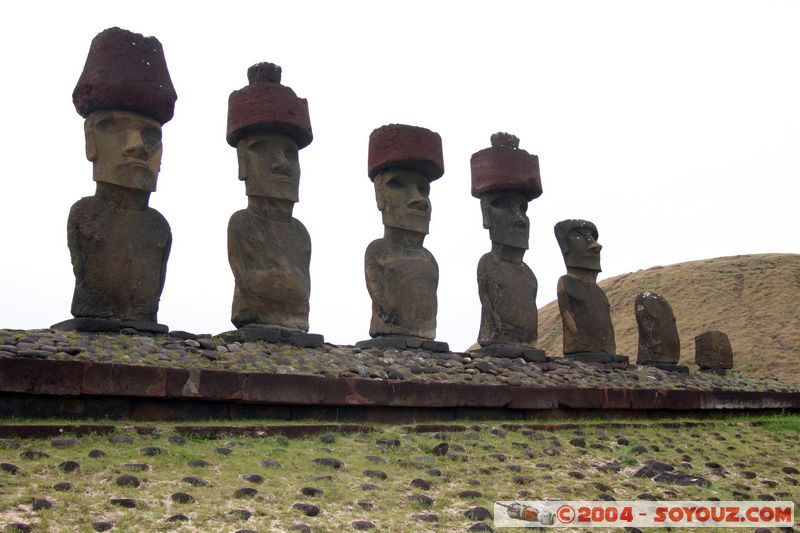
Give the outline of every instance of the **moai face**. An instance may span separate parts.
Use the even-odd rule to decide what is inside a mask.
[[[486,193],[481,198],[481,208],[483,216],[483,227],[490,230],[490,238],[492,242],[522,249],[528,249],[530,222],[527,213],[528,201],[524,195],[515,191],[508,190]]]
[[[429,233],[429,224],[431,216],[431,205],[429,199],[430,183],[427,177],[422,173],[405,169],[388,169],[375,176],[374,183],[377,205],[382,214],[382,218],[384,226],[397,228],[424,234]]]
[[[129,188],[151,192],[155,191],[162,155],[161,126],[159,122],[145,115],[128,111],[113,111],[103,110],[93,112],[87,117],[84,125],[87,159],[93,163],[93,177],[95,181],[102,181]]]
[[[288,200],[295,203],[299,200],[299,181],[301,172],[298,156],[298,144],[292,137],[283,134],[271,132],[254,132],[243,137],[237,144],[237,154],[239,162],[239,179],[244,180],[246,185],[246,195],[251,196],[260,196]]]
[[[568,221],[572,223],[566,228],[566,232],[561,234],[559,241],[566,266],[597,272],[601,272],[600,259],[600,253],[603,247],[597,241],[598,233],[593,224],[582,221]]]

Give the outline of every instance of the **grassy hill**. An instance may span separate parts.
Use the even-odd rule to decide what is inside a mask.
[[[637,294],[646,290],[658,292],[668,300],[675,314],[681,342],[681,362],[694,366],[694,337],[706,330],[721,330],[729,335],[734,351],[734,368],[749,376],[761,377],[800,378],[800,254],[764,254],[720,258],[654,267],[604,280],[598,283],[606,292],[610,301],[618,353],[630,356],[632,361],[636,361],[638,336],[634,312],[634,301]],[[539,310],[539,345],[550,354],[560,354],[562,350],[562,325],[555,300]]]

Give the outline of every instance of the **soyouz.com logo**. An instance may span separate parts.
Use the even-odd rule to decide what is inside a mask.
[[[591,501],[497,501],[494,506],[494,523],[496,527],[715,527],[792,527],[794,523],[794,503],[790,501]]]

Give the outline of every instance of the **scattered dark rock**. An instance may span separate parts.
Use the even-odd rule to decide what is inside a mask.
[[[632,447],[630,451],[632,452],[630,453],[637,454],[646,453],[649,449],[644,445],[640,444]]]
[[[422,513],[414,515],[414,518],[419,521],[426,522],[439,522],[439,515],[432,513]]]
[[[374,509],[374,503],[362,500],[358,500],[356,504],[360,508],[365,510],[370,511]]]
[[[800,474],[800,470],[794,467],[788,466],[786,466],[781,468],[781,472],[785,473],[786,474],[790,474],[794,475],[795,474]]]
[[[112,498],[108,501],[113,505],[126,508],[136,508],[136,500],[132,498]]]
[[[233,495],[234,498],[251,498],[255,496],[259,492],[255,489],[250,487],[244,487],[236,490]]]
[[[512,481],[516,484],[521,485],[527,485],[533,482],[533,478],[525,476],[517,475],[516,475],[512,477]]]
[[[254,474],[244,474],[240,477],[244,480],[251,483],[257,484],[261,484],[264,480],[263,476],[256,474],[252,473]]]
[[[493,530],[489,525],[483,522],[479,522],[471,526],[467,531],[470,532],[492,532]]]
[[[320,509],[318,506],[308,503],[294,503],[292,508],[300,511],[307,516],[311,517],[316,516],[320,513]]]
[[[75,438],[60,438],[58,439],[51,439],[50,443],[52,447],[59,449],[71,448],[77,446],[79,440]]]
[[[31,503],[32,509],[34,511],[47,510],[52,508],[52,502],[44,498],[34,498]]]
[[[633,474],[634,477],[641,478],[652,478],[661,473],[675,470],[674,466],[666,463],[655,460],[645,460],[643,466]]]
[[[114,435],[109,438],[109,442],[113,444],[119,445],[126,444],[133,444],[134,441],[133,438],[127,435]]]
[[[29,460],[36,460],[51,457],[47,453],[39,451],[33,450],[27,450],[19,454],[21,458]]]
[[[401,443],[399,439],[394,438],[392,439],[379,439],[375,442],[380,446],[385,447],[399,447]]]
[[[59,469],[66,473],[74,472],[80,469],[80,464],[71,460],[61,462],[58,466]]]
[[[642,500],[656,501],[657,497],[649,493],[642,493],[637,496],[637,499]]]
[[[419,478],[414,478],[410,483],[411,486],[424,490],[429,490],[431,487],[431,483],[423,479]]]
[[[444,456],[449,452],[450,446],[447,442],[441,442],[434,447],[431,452],[433,455],[440,456]]]
[[[193,476],[187,476],[182,478],[182,481],[196,487],[208,486],[209,482],[201,478]]]
[[[324,475],[315,475],[311,477],[311,480],[315,482],[318,481],[330,481],[334,480],[332,475],[326,475],[328,474]]]
[[[474,507],[464,512],[464,516],[471,520],[476,521],[483,521],[488,519],[492,517],[492,513],[487,509],[483,507],[477,506],[479,507]]]
[[[412,494],[407,496],[407,500],[424,506],[431,506],[434,502],[433,498],[426,495],[418,494]]]
[[[586,442],[584,438],[574,438],[569,441],[573,446],[585,448],[586,446]]]
[[[259,463],[262,467],[271,468],[281,468],[283,467],[281,463],[275,460],[268,459],[264,459]]]
[[[428,475],[432,477],[440,477],[443,475],[442,474],[441,470],[434,468],[426,471],[424,472]]]
[[[569,471],[568,474],[570,477],[581,480],[585,478],[586,476],[582,472],[576,471]]]
[[[219,447],[214,449],[214,452],[220,455],[227,456],[231,455],[233,451],[229,448],[223,447]]]
[[[88,453],[88,457],[90,458],[97,459],[102,458],[107,456],[107,455],[104,451],[97,449],[93,449]]]
[[[126,487],[140,487],[140,480],[136,476],[125,474],[117,477],[115,481],[117,486]]]
[[[289,529],[289,531],[297,531],[303,533],[311,533],[312,529],[308,525],[304,524],[293,524]]]
[[[141,448],[140,453],[143,455],[150,457],[160,455],[166,453],[165,449],[158,447],[153,446],[149,447]]]
[[[375,528],[375,524],[369,521],[361,520],[356,520],[351,523],[352,527],[357,530],[366,530]]]
[[[671,472],[663,472],[653,477],[653,480],[657,482],[682,486],[693,485],[706,488],[711,486],[711,482],[699,476],[693,476],[680,472]]]
[[[185,522],[189,521],[189,519],[186,515],[180,514],[169,516],[165,521],[169,523],[178,522]]]
[[[102,532],[110,530],[113,528],[113,523],[106,521],[93,521],[92,524],[93,529],[98,532]]]
[[[369,483],[365,483],[360,485],[360,489],[364,491],[367,491],[378,490],[380,487],[377,485]]]
[[[490,430],[490,434],[503,438],[507,436],[507,432],[504,430],[496,428],[494,428]]]
[[[594,482],[593,485],[596,489],[602,492],[606,492],[608,493],[613,492],[613,488],[608,485],[605,484],[600,482]]]
[[[72,490],[72,487],[71,483],[67,482],[60,482],[53,485],[53,489],[58,492],[66,492]]]
[[[11,533],[30,533],[32,530],[31,526],[25,523],[14,522],[7,524],[4,528],[4,532]]]
[[[149,470],[150,466],[145,463],[129,463],[122,466],[130,471],[145,471]]]
[[[762,480],[760,483],[765,486],[769,488],[776,488],[778,487],[778,483],[776,481],[772,480]]]
[[[722,469],[722,467],[719,463],[710,461],[705,463],[705,466],[712,469]]]
[[[336,442],[336,438],[335,435],[328,433],[324,434],[322,434],[319,438],[320,441],[326,444],[332,444]]]
[[[474,490],[466,490],[458,493],[458,497],[462,499],[478,498],[482,498],[482,493],[478,491]]]
[[[250,519],[253,513],[244,509],[234,509],[230,511],[229,510],[228,515],[236,519],[245,520],[245,521]]]
[[[11,440],[0,440],[0,449],[18,449],[20,445],[19,444],[18,442]]]
[[[385,472],[378,470],[365,470],[364,473],[365,476],[375,479],[383,480],[387,479],[387,475]]]
[[[313,487],[304,487],[300,489],[300,493],[305,496],[310,497],[314,497],[322,494],[324,491],[321,489]]]
[[[8,463],[0,463],[0,471],[1,471],[8,474],[15,475],[19,472],[19,468],[16,466],[12,464]]]
[[[187,465],[193,467],[207,467],[211,465],[212,464],[202,459],[198,459],[196,460],[191,460],[187,462]]]
[[[171,495],[171,500],[177,503],[184,504],[195,503],[195,498],[191,495],[187,493],[181,492],[176,492]]]
[[[385,459],[379,456],[369,455],[364,458],[370,462],[377,464],[385,463]]]
[[[171,435],[168,437],[168,441],[170,444],[177,445],[183,445],[186,443],[186,439],[183,437],[179,435]]]
[[[314,463],[321,466],[331,467],[335,469],[341,468],[344,464],[343,462],[335,458],[327,457],[322,458],[318,458],[314,459]]]
[[[493,453],[488,456],[500,462],[504,462],[508,459],[507,458],[504,454],[500,453]]]

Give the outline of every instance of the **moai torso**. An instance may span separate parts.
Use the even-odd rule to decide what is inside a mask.
[[[409,247],[394,245],[386,239],[377,239],[368,246],[365,255],[365,268],[367,287],[372,300],[372,317],[370,327],[370,336],[404,335],[431,339],[435,338],[437,306],[438,265],[432,254],[423,247]]]
[[[169,224],[159,212],[152,208],[134,209],[123,208],[93,196],[81,199],[72,206],[68,220],[68,241],[76,282],[72,305],[72,314],[77,317],[115,318],[146,322],[155,322],[166,273],[166,267],[172,240]]]
[[[635,315],[639,334],[638,343],[637,364],[659,363],[676,364],[680,361],[680,343],[675,316],[668,302],[660,294],[649,292],[643,292],[638,295],[635,302]]]
[[[535,301],[538,289],[538,282],[532,271],[524,262],[514,263],[503,260],[491,253],[487,253],[479,261],[477,275],[480,299],[482,305],[481,324],[478,342],[483,346],[493,343],[513,344],[522,346],[535,347],[538,336],[538,314]]]
[[[557,296],[563,324],[563,354],[584,353],[605,353],[612,354],[616,353],[615,335],[611,319],[609,302],[603,290],[594,281],[587,281],[566,274],[559,279],[557,287]]]
[[[228,253],[235,280],[235,288],[232,310],[232,321],[238,328],[250,323],[279,326],[308,331],[310,283],[309,267],[311,252],[311,244],[309,234],[301,222],[293,218],[286,220],[272,220],[246,209],[234,213],[229,221],[228,232]]]

